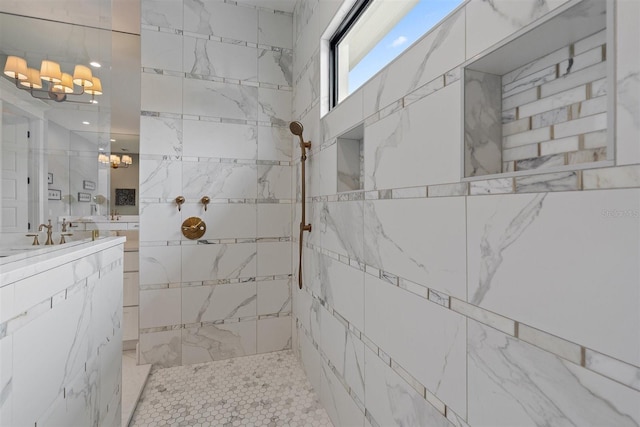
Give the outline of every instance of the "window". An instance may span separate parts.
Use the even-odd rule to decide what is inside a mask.
[[[335,106],[347,96],[353,92],[404,51],[408,47],[438,23],[464,0],[357,0],[355,4],[330,41],[331,57],[331,105]]]

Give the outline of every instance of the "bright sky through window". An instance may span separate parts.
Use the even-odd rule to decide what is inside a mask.
[[[349,94],[354,91],[390,62],[458,6],[464,0],[420,0],[376,46],[349,72],[348,82]]]

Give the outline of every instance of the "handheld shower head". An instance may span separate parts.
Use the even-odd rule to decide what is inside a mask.
[[[297,136],[302,136],[303,130],[303,125],[298,121],[292,121],[289,126],[291,133]]]

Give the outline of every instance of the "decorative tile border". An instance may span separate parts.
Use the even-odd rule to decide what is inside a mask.
[[[415,282],[403,278],[393,273],[378,269],[347,257],[317,246],[306,243],[305,247],[329,257],[334,260],[357,269],[382,280],[390,285],[397,286],[417,296],[444,307],[551,353],[569,362],[587,369],[634,389],[640,391],[640,367],[627,363],[597,352],[581,345],[537,329],[513,319],[505,317]],[[314,293],[305,285],[304,289],[324,306],[328,307],[327,303],[319,296]]]
[[[234,284],[247,283],[256,282],[256,283],[280,280],[288,280],[292,278],[292,274],[287,274],[283,275],[260,276],[252,277],[231,278],[215,280],[191,282],[181,282],[157,284],[139,285],[139,289],[142,291],[166,289],[189,288],[193,287],[214,286],[220,286]]]
[[[213,122],[218,123],[224,123],[257,126],[282,128],[287,130],[287,126],[282,126],[275,123],[264,121],[249,120],[229,118],[210,116],[189,115],[185,114],[161,112],[145,110],[141,110],[141,116],[188,120]]]
[[[224,77],[220,77],[212,75],[205,75],[193,73],[180,72],[169,70],[165,70],[157,68],[143,67],[141,69],[142,73],[178,77],[186,79],[202,80],[245,86],[266,88],[291,92],[293,91],[293,87],[286,85],[278,85],[270,83],[259,82],[250,80],[243,80]]]
[[[473,196],[504,194],[515,194],[545,192],[574,191],[581,191],[607,189],[619,189],[640,188],[640,165],[630,165],[551,173],[544,173],[532,175],[435,185],[365,191],[365,190],[329,195],[308,197],[306,202],[335,202],[368,200]],[[299,198],[296,203],[300,202]]]
[[[291,312],[284,312],[280,313],[277,313],[244,317],[224,319],[213,321],[193,323],[189,323],[174,325],[140,329],[138,333],[143,334],[179,330],[216,325],[239,323],[244,322],[257,321],[259,320],[291,316]]]
[[[139,247],[177,246],[209,245],[224,244],[256,243],[258,244],[265,243],[291,242],[292,238],[288,236],[282,237],[272,237],[250,238],[234,238],[214,239],[192,240],[147,241],[140,241]]]

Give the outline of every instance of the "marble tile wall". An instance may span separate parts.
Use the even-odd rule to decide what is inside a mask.
[[[42,425],[85,425],[118,426],[121,420],[122,301],[123,289],[123,238],[111,238],[100,243],[82,245],[30,258],[27,266],[16,269],[10,264],[4,264],[0,273],[0,299],[2,306],[0,313],[0,424],[4,426]]]
[[[640,166],[637,155],[637,101],[629,97],[640,69],[636,60],[639,9],[626,0],[613,1],[618,48],[607,46],[606,60],[616,60],[616,76],[607,76],[607,91],[614,87],[618,95],[614,112],[583,100],[580,111],[593,111],[588,121],[573,120],[578,127],[597,126],[596,114],[616,114],[615,165],[512,177],[495,176],[482,180],[464,181],[461,80],[460,65],[560,6],[566,0],[466,1],[440,25],[327,114],[320,115],[326,99],[326,52],[320,39],[347,4],[339,0],[297,1],[293,18],[293,118],[302,122],[313,145],[307,161],[307,217],[314,228],[303,241],[303,290],[292,289],[293,347],[335,425],[374,426],[401,425],[507,426],[518,425],[640,425],[640,411],[634,403],[640,399],[640,271],[637,260],[640,256]],[[338,136],[363,124],[363,190],[339,192]],[[603,65],[601,33],[574,44],[574,76]],[[496,89],[496,108],[478,111],[478,125],[489,114],[500,114],[501,86],[508,84],[514,98],[531,90],[517,77],[506,83],[503,76],[490,85],[478,79],[478,90]],[[585,84],[597,89],[604,76],[557,88],[542,71],[539,77],[549,89],[548,98]],[[294,223],[300,220],[299,162],[293,155],[292,196],[295,200]],[[504,124],[511,136],[523,131],[533,120]],[[598,129],[579,140],[598,149]],[[479,162],[476,167],[500,171],[503,165]],[[297,262],[298,236],[292,236],[292,256]],[[552,108],[537,111],[540,126]],[[574,135],[568,126],[553,142]],[[552,62],[567,66],[565,56]],[[525,108],[526,101],[512,105]]]
[[[287,127],[291,117],[293,79],[292,14],[236,2],[212,0],[202,2],[142,0],[142,59],[140,263],[140,361],[166,367],[210,361],[291,348],[291,288],[292,138]],[[201,217],[207,226],[206,233],[198,241],[187,240],[180,231],[181,222],[191,216]],[[182,194],[187,199],[180,212],[173,200]],[[199,200],[205,195],[212,199],[206,211]]]

